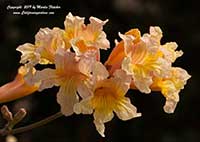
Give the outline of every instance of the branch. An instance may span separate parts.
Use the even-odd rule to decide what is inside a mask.
[[[61,117],[62,116],[64,115],[60,112],[57,112],[57,113],[50,116],[40,121],[34,123],[27,126],[22,127],[18,128],[12,130],[10,134],[16,134],[25,132],[33,129],[44,125],[54,120],[56,120],[56,119]]]
[[[10,134],[16,134],[25,132],[33,129],[44,125],[64,115],[60,112],[57,112],[57,113],[50,116],[42,120],[26,126],[13,129],[7,129],[6,127],[0,130],[0,135],[4,136]]]

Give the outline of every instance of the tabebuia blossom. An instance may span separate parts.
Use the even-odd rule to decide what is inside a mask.
[[[19,46],[16,51],[20,51],[22,53],[20,63],[24,64],[28,64],[30,66],[34,66],[39,63],[40,64],[45,64],[54,63],[55,52],[57,48],[65,48],[64,37],[64,30],[62,30],[58,28],[48,29],[50,28],[41,28],[37,34],[35,36],[35,44],[27,43],[24,44]]]
[[[67,46],[72,47],[76,54],[81,54],[89,50],[93,50],[96,52],[97,58],[98,59],[100,59],[99,49],[103,49],[105,50],[109,48],[110,48],[110,44],[106,37],[106,35],[104,31],[103,30],[103,26],[109,21],[107,20],[103,21],[95,17],[90,17],[89,19],[90,23],[86,25],[84,23],[84,18],[77,16],[73,16],[70,12],[66,17],[64,24],[65,26],[65,39]]]
[[[41,91],[45,89],[50,88],[54,86],[60,86],[59,93],[58,91],[57,97],[57,101],[61,106],[61,112],[65,115],[67,116],[72,114],[73,112],[73,105],[79,101],[79,95],[84,98],[87,93],[84,93],[88,90],[86,85],[88,80],[90,79],[91,74],[90,74],[93,61],[90,61],[94,58],[88,59],[88,57],[86,56],[76,56],[75,53],[59,48],[56,52],[55,57],[55,69],[47,68],[46,68],[41,71],[36,71],[36,72],[32,79],[33,84],[37,83],[40,84],[39,89],[37,90]]]
[[[104,123],[105,123],[111,120],[114,116],[114,111],[118,117],[123,120],[128,120],[132,118],[141,116],[141,113],[137,113],[137,111],[136,107],[132,105],[130,99],[126,97],[125,96],[129,88],[131,81],[131,77],[127,75],[124,71],[120,70],[115,71],[114,76],[109,78],[109,74],[105,67],[102,64],[98,63],[94,66],[93,71],[94,74],[93,79],[93,84],[91,87],[91,94],[87,99],[83,99],[80,103],[75,104],[74,110],[77,114],[81,113],[85,114],[89,114],[93,113],[94,117],[94,123],[98,132],[104,137],[104,133],[105,129]]]
[[[111,74],[117,69],[121,69],[125,71],[132,76],[132,80],[131,87],[133,89],[137,89],[142,92],[147,94],[153,91],[160,91],[166,99],[166,103],[164,107],[165,112],[170,113],[174,112],[176,105],[179,100],[179,96],[178,95],[181,89],[183,89],[186,83],[190,76],[184,69],[180,68],[176,68],[172,67],[172,63],[179,57],[184,53],[181,51],[176,51],[177,45],[175,42],[170,42],[162,45],[160,41],[163,35],[161,29],[158,27],[150,27],[150,33],[145,33],[142,37],[138,29],[133,29],[129,31],[124,34],[119,33],[119,35],[122,39],[122,41],[116,43],[116,47],[114,48],[105,64],[110,72]],[[157,87],[154,86],[157,85]]]
[[[179,67],[173,67],[172,65],[178,57],[183,55],[183,51],[177,51],[177,46],[176,42],[161,43],[161,39],[163,35],[160,27],[150,27],[149,33],[141,34],[139,29],[132,29],[123,34],[119,32],[120,41],[115,40],[115,46],[104,64],[101,61],[100,50],[106,50],[110,47],[110,43],[102,27],[109,21],[103,20],[93,17],[89,17],[89,24],[85,24],[84,17],[74,16],[69,12],[64,22],[64,29],[56,27],[52,28],[42,28],[35,34],[35,43],[26,43],[20,46],[16,49],[22,53],[20,62],[23,66],[19,70],[15,80],[0,87],[0,102],[8,102],[30,94],[36,91],[41,91],[56,86],[60,88],[57,94],[57,101],[60,105],[60,109],[63,115],[69,116],[74,113],[79,114],[93,114],[95,127],[101,136],[105,137],[105,127],[104,123],[111,121],[115,114],[120,119],[125,121],[133,118],[140,117],[141,113],[137,112],[137,108],[131,103],[135,101],[129,99],[126,94],[131,89],[136,89],[143,93],[149,94],[153,91],[160,91],[166,100],[163,110],[168,113],[173,113],[179,100],[179,93],[184,87],[191,76],[183,69]],[[44,65],[39,71],[37,64]],[[50,63],[52,66],[45,66]]]

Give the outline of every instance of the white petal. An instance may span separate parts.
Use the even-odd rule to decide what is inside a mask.
[[[61,111],[65,116],[69,116],[69,115],[73,114],[73,108],[74,106],[79,100],[78,96],[76,92],[76,84],[74,80],[73,79],[69,79],[71,80],[68,80],[60,86],[59,93],[58,91],[57,97],[57,101],[60,105],[61,107]]]
[[[91,31],[95,32],[93,31],[102,31],[103,29],[103,25],[105,25],[108,21],[108,19],[104,21],[101,20],[95,17],[91,17],[89,18],[90,24],[87,25],[87,29],[88,27]]]
[[[135,86],[143,93],[149,94],[151,92],[150,85],[153,83],[152,78],[153,77],[148,76],[144,78],[138,76],[134,76],[133,78]]]
[[[105,128],[104,123],[94,120],[94,122],[96,129],[102,137],[105,137],[104,131],[105,133]]]
[[[131,104],[130,99],[128,98],[124,98],[123,101],[122,100],[120,104],[118,104],[117,108],[114,109],[114,111],[121,120],[128,120],[136,117],[140,117],[141,115],[141,113],[137,113],[137,108]]]
[[[82,98],[86,98],[90,96],[91,96],[92,92],[91,91],[91,87],[90,89],[91,85],[89,84],[88,83],[90,82],[86,83],[88,82],[83,82],[79,84],[77,90],[79,94]]]
[[[83,99],[80,103],[76,103],[74,106],[74,112],[77,114],[81,114],[79,113],[86,114],[92,114],[93,113],[93,109],[91,105],[90,104],[90,99],[92,98],[85,98],[87,99]]]
[[[93,44],[96,44],[98,48],[106,50],[109,48],[110,48],[110,43],[108,39],[107,41],[107,38],[105,37],[107,37],[105,32],[102,31],[99,35],[98,39],[97,39],[96,43]]]
[[[183,52],[181,51],[175,51],[178,46],[176,42],[169,42],[161,46],[160,50],[161,50],[164,55],[164,58],[168,61],[173,63],[177,58],[183,55]]]
[[[163,35],[162,34],[162,29],[161,31],[160,27],[156,26],[153,27],[152,25],[150,28],[150,35],[157,39],[159,42],[160,40],[161,39]]]
[[[174,76],[178,79],[184,82],[183,84],[185,85],[188,79],[191,78],[191,75],[188,74],[186,70],[183,69],[178,67],[171,68],[173,69]]]
[[[166,113],[174,113],[175,107],[176,109],[177,102],[171,99],[167,99],[163,108]]]

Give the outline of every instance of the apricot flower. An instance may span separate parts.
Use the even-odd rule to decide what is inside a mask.
[[[154,78],[154,81],[151,87],[153,91],[154,90],[161,90],[161,92],[166,99],[166,102],[164,107],[163,107],[165,112],[169,113],[173,113],[175,109],[177,104],[179,101],[179,93],[181,89],[184,89],[184,86],[189,78],[191,77],[184,69],[177,67],[172,67],[171,70],[171,75],[169,77],[165,78]]]
[[[171,64],[164,59],[160,50],[160,46],[159,42],[160,38],[160,34],[155,34],[155,31],[152,32],[152,28],[150,28],[150,35],[151,35],[148,40],[145,35],[143,36],[139,42],[135,43],[132,41],[134,41],[134,37],[130,35],[120,35],[124,42],[124,46],[126,55],[122,63],[122,69],[126,71],[128,73],[132,75],[133,81],[136,88],[145,93],[150,93],[151,91],[150,86],[153,82],[152,78],[155,76],[166,77],[169,73],[169,69],[171,65]],[[151,36],[152,37],[154,38],[152,40]]]
[[[122,41],[116,43],[116,47],[114,48],[105,64],[111,74],[117,69],[123,68],[128,74],[132,75],[133,81],[130,88],[138,89],[142,92],[146,93],[150,93],[151,91],[150,87],[153,82],[152,78],[156,76],[159,77],[165,77],[169,76],[170,70],[172,64],[176,59],[182,55],[182,51],[175,51],[178,45],[174,42],[171,42],[161,45],[160,41],[162,37],[162,30],[158,27],[150,27],[150,34],[145,34],[141,37],[139,29],[132,29],[125,33],[125,35],[119,33],[119,35],[122,39]]]
[[[56,49],[60,47],[65,48],[64,40],[63,39],[64,31],[58,28],[48,29],[50,28],[41,28],[35,37],[35,44],[26,43],[22,45],[19,46],[16,50],[21,52],[22,53],[20,63],[24,64],[28,63],[28,65],[33,66],[39,63],[41,64],[45,64],[54,63],[54,61],[55,53]]]
[[[70,12],[66,17],[66,19],[64,23],[65,27],[65,36],[66,44],[67,42],[69,46],[70,44],[78,55],[79,54],[86,52],[88,50],[92,50],[105,49],[109,48],[110,45],[108,40],[106,39],[106,35],[104,31],[103,33],[103,25],[105,25],[106,24],[108,20],[103,21],[99,19],[94,17],[90,17],[90,24],[86,25],[84,23],[84,18],[82,18],[78,16],[73,16]]]
[[[105,128],[104,124],[112,119],[114,115],[113,112],[115,112],[118,117],[123,120],[128,120],[132,118],[141,116],[141,114],[136,112],[137,111],[136,107],[132,105],[129,98],[125,97],[126,92],[128,91],[131,80],[130,76],[127,76],[125,72],[121,70],[117,70],[114,74],[114,77],[108,78],[108,73],[104,66],[102,64],[98,63],[94,68],[94,84],[92,88],[91,89],[92,91],[92,95],[85,99],[84,99],[79,103],[75,104],[74,110],[77,114],[81,113],[86,114],[92,114],[94,110],[94,123],[98,132],[104,137],[104,134]]]
[[[78,102],[79,98],[77,92],[78,92],[81,97],[87,97],[83,95],[85,95],[87,90],[87,86],[85,84],[89,78],[90,77],[91,67],[93,61],[91,59],[93,58],[88,58],[85,56],[77,57],[74,53],[67,51],[66,52],[64,48],[60,48],[56,50],[55,60],[55,64],[56,68],[54,69],[47,68],[41,71],[36,71],[35,75],[34,75],[32,80],[33,84],[38,82],[40,84],[39,89],[39,91],[56,86],[60,86],[59,92],[57,94],[57,101],[61,106],[61,112],[65,115],[67,116],[72,114],[73,112],[73,108],[74,104]]]

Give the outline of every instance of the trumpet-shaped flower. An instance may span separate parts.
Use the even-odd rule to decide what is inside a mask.
[[[120,69],[121,67],[122,62],[126,56],[125,51],[124,44],[125,44],[123,40],[119,42],[116,39],[115,42],[116,46],[115,47],[110,54],[106,62],[105,61],[105,66],[106,66],[110,74],[113,74],[116,69]],[[131,35],[135,37],[133,40],[131,39],[134,43],[136,43],[140,41],[140,31],[137,29],[133,29],[125,33],[125,35]]]
[[[79,17],[77,16],[73,16],[70,12],[66,17],[66,19],[64,23],[65,27],[65,39],[67,44],[68,42],[68,45],[71,45],[77,54],[81,54],[89,50],[107,49],[110,45],[108,39],[107,41],[105,32],[103,32],[103,25],[105,25],[106,24],[108,20],[103,21],[99,19],[94,17],[90,17],[90,24],[86,25],[84,23],[84,18]]]
[[[141,37],[139,29],[133,29],[129,31],[124,35],[120,34],[119,35],[123,40],[117,43],[115,48],[114,48],[105,64],[111,74],[117,69],[121,68],[131,75],[133,80],[130,88],[136,88],[145,93],[150,93],[151,91],[150,87],[153,82],[153,77],[165,77],[169,76],[170,72],[171,65],[176,59],[178,57],[182,55],[182,51],[175,51],[178,45],[174,42],[167,43],[163,45],[161,45],[160,41],[162,37],[162,30],[158,27],[150,27],[150,34],[145,34]]]
[[[55,53],[57,48],[65,48],[65,43],[63,39],[64,34],[64,30],[62,30],[58,28],[48,29],[50,28],[41,28],[35,37],[35,44],[26,43],[22,45],[21,45],[16,49],[22,53],[20,63],[26,64],[27,63],[29,64],[27,65],[33,66],[39,63],[41,64],[45,64],[54,63]]]
[[[150,28],[150,36],[151,37],[147,38],[147,35],[142,36],[140,41],[135,44],[133,41],[134,41],[134,37],[130,35],[120,35],[123,40],[124,40],[124,44],[125,52],[127,56],[124,59],[122,63],[122,69],[123,69],[128,73],[132,75],[134,85],[142,92],[146,93],[150,93],[151,91],[150,86],[153,82],[152,78],[155,76],[159,76],[163,77],[168,76],[169,72],[169,67],[170,69],[171,64],[164,59],[163,56],[162,52],[160,50],[160,45],[159,41],[161,37],[161,35],[160,34],[155,32],[157,28],[155,26],[155,29]]]
[[[74,53],[67,51],[66,52],[64,48],[60,48],[56,50],[55,61],[55,67],[57,68],[53,69],[47,68],[41,71],[37,71],[34,76],[33,79],[33,83],[38,82],[40,83],[39,90],[40,91],[44,90],[44,89],[53,87],[54,86],[60,86],[59,92],[57,94],[57,102],[60,104],[62,113],[67,116],[71,115],[73,112],[73,108],[74,104],[78,102],[79,98],[77,92],[78,92],[81,97],[87,97],[83,95],[87,94],[89,93],[84,93],[88,91],[86,85],[85,85],[90,76],[91,69],[92,63],[91,56],[89,59],[87,56],[83,56],[77,57]]]
[[[0,87],[0,101],[1,103],[11,101],[28,95],[33,93],[33,92],[37,91],[38,87],[35,83],[35,85],[30,85],[24,80],[24,76],[28,73],[27,68],[25,66],[21,66],[18,70],[18,73],[13,81],[6,84]]]
[[[82,100],[81,102],[76,104],[74,108],[75,113],[79,114],[80,113],[86,114],[90,114],[94,112],[93,117],[94,115],[94,123],[98,132],[104,137],[104,134],[105,128],[104,124],[112,119],[114,115],[113,112],[115,112],[118,117],[123,120],[128,120],[132,118],[141,116],[141,114],[136,112],[137,111],[136,107],[132,105],[129,98],[125,97],[126,92],[128,91],[131,80],[130,76],[126,75],[125,71],[119,70],[118,70],[114,73],[114,77],[108,78],[108,73],[104,66],[99,63],[95,65],[93,73],[94,73],[94,84],[91,89],[92,91],[92,95],[87,98]]]
[[[154,82],[151,87],[153,91],[154,90],[157,90],[155,91],[161,90],[161,92],[166,99],[166,102],[164,107],[163,107],[165,112],[169,113],[173,113],[175,109],[177,104],[179,101],[179,93],[181,89],[184,89],[184,86],[189,78],[191,77],[184,69],[176,67],[172,67],[171,70],[171,75],[167,78],[154,78]]]

